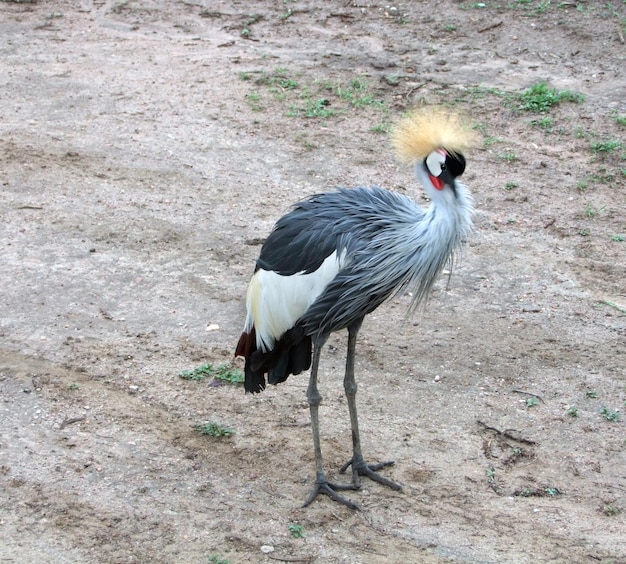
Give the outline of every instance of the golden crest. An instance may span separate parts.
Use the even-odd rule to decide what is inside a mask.
[[[392,144],[399,159],[411,164],[419,160],[425,159],[434,149],[444,149],[452,153],[461,153],[473,144],[476,135],[462,119],[459,115],[449,110],[437,107],[428,106],[414,111],[398,121],[392,130],[391,139]]]

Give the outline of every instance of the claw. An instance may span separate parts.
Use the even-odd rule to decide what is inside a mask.
[[[344,485],[328,482],[323,475],[316,480],[313,490],[305,502],[302,507],[308,506],[320,493],[328,496],[335,501],[353,510],[360,510],[359,506],[348,499],[338,494],[337,491],[346,490],[358,490],[362,486],[355,484]]]
[[[353,466],[353,483],[360,486],[359,476],[366,476],[375,481],[396,491],[402,491],[402,486],[399,484],[377,473],[380,470],[385,467],[393,465],[395,461],[387,461],[374,464],[368,464],[362,459],[355,461],[353,457],[340,468],[340,473],[345,473],[348,467]]]

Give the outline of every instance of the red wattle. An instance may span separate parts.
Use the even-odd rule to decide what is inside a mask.
[[[442,190],[444,186],[444,182],[440,179],[431,175],[429,175],[431,182],[436,189],[438,190]]]

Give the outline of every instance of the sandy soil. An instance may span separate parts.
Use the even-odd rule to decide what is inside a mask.
[[[626,310],[625,3],[617,2],[462,1],[436,0],[393,5],[361,2],[69,1],[0,2],[0,246],[0,554],[2,562],[626,562],[626,418]],[[422,102],[451,104],[468,112],[481,136],[464,177],[477,199],[476,232],[449,280],[440,281],[425,310],[406,322],[407,297],[385,305],[367,319],[359,340],[358,397],[366,457],[397,461],[385,474],[405,486],[398,494],[366,480],[361,491],[348,494],[363,510],[354,512],[323,498],[302,510],[314,473],[304,374],[253,398],[234,386],[182,380],[178,373],[206,362],[229,362],[242,326],[246,286],[263,238],[292,201],[336,185],[379,185],[404,192],[428,205],[410,171],[394,161],[385,133],[392,119]],[[332,337],[321,366],[323,451],[330,476],[340,481],[337,468],[351,455],[349,424],[342,386],[345,334]],[[542,80],[554,88],[584,94],[584,102],[563,102],[542,115],[519,110],[519,93]],[[215,420],[236,430],[231,438],[200,436],[193,425]],[[305,537],[296,539],[288,527],[300,525]]]

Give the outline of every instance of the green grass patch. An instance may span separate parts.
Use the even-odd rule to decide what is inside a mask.
[[[509,163],[512,163],[518,160],[518,157],[513,150],[508,150],[504,152],[497,155],[499,158]]]
[[[246,101],[251,110],[255,112],[259,112],[265,109],[261,103],[261,95],[256,92],[251,92],[246,95]]]
[[[584,215],[587,218],[592,218],[596,216],[598,213],[600,211],[589,203],[588,202],[585,206]]]
[[[622,145],[620,140],[612,140],[610,141],[603,141],[591,143],[591,148],[593,152],[598,153],[611,153],[616,150],[620,149]]]
[[[553,486],[546,486],[544,487],[531,487],[521,488],[515,491],[513,495],[521,497],[555,497],[563,493],[557,488]]]
[[[519,99],[519,109],[535,113],[542,113],[547,111],[553,106],[565,102],[571,102],[578,103],[584,101],[584,95],[569,91],[559,91],[549,88],[545,82],[540,82],[532,86],[520,94]]]
[[[360,76],[355,77],[346,82],[339,83],[329,80],[306,80],[300,74],[296,75],[287,68],[277,67],[270,72],[262,71],[247,71],[239,73],[239,79],[251,83],[254,88],[246,94],[246,102],[252,111],[269,111],[277,102],[283,104],[285,115],[290,118],[313,119],[328,119],[352,111],[366,111],[370,109],[378,111],[387,111],[388,105],[383,96],[379,96],[368,79]],[[387,132],[389,126],[383,123],[372,127],[371,131],[376,133]]]
[[[351,80],[346,87],[338,86],[336,89],[336,94],[339,98],[347,101],[353,106],[357,108],[365,106],[370,106],[383,107],[383,100],[376,98],[370,90],[368,83],[362,79],[357,77]]]
[[[585,183],[592,185],[602,184],[606,184],[610,185],[615,183],[616,179],[617,171],[608,168],[604,166],[600,166],[597,170],[592,173],[587,175],[585,179]]]
[[[530,408],[533,407],[537,406],[539,403],[538,399],[536,397],[532,396],[531,396],[527,398],[526,397],[525,402],[526,406]]]
[[[306,118],[320,118],[327,119],[337,114],[336,110],[329,107],[331,103],[327,98],[319,98],[317,99],[310,99],[306,100],[305,108],[299,113],[303,113]]]
[[[542,117],[531,121],[531,125],[535,126],[548,132],[551,132],[554,126],[554,119],[547,116]]]
[[[612,422],[616,422],[619,421],[619,416],[620,418],[619,412],[611,410],[605,407],[603,407],[599,412],[605,419]]]
[[[286,90],[294,90],[299,88],[299,83],[289,72],[287,68],[277,67],[271,73],[261,72],[254,82],[259,86],[276,87]]]
[[[303,525],[293,523],[288,525],[288,529],[291,534],[293,538],[304,538],[305,536],[304,529]]]
[[[620,514],[621,513],[621,509],[615,505],[613,504],[608,504],[604,506],[603,505],[602,512],[607,516],[615,516]]]
[[[188,370],[181,371],[178,375],[181,379],[199,381],[212,377],[232,384],[242,384],[244,381],[244,375],[240,370],[233,367],[227,363],[216,365],[210,363],[206,363],[198,367]]]
[[[547,12],[551,5],[551,0],[545,0],[534,4],[531,8],[530,15],[537,16]]]
[[[465,10],[490,10],[514,12],[519,11],[528,16],[537,17],[547,12],[552,8],[558,4],[550,0],[492,0],[481,2],[465,2],[460,5],[460,9]]]
[[[626,307],[621,306],[609,300],[604,300],[595,305],[598,307],[604,306],[608,306],[615,309],[621,313],[626,315]],[[626,403],[625,401],[625,405],[626,407]]]
[[[216,422],[209,422],[202,424],[198,424],[194,426],[194,429],[203,435],[211,436],[215,438],[229,437],[235,434],[234,429],[228,427]]]
[[[512,96],[504,91],[494,87],[488,87],[480,85],[471,85],[461,89],[454,89],[455,93],[455,101],[466,101],[473,102],[477,100],[486,99],[491,97],[508,99]],[[445,88],[440,89],[445,91]]]
[[[391,125],[388,123],[380,123],[370,128],[370,131],[376,133],[385,134],[389,133],[391,129]]]
[[[486,148],[490,147],[499,143],[502,143],[504,140],[498,137],[494,136],[486,136],[488,137],[484,137],[483,144]]]
[[[589,133],[581,126],[576,126],[573,131],[572,133],[575,138],[580,139],[586,139],[589,137]]]

